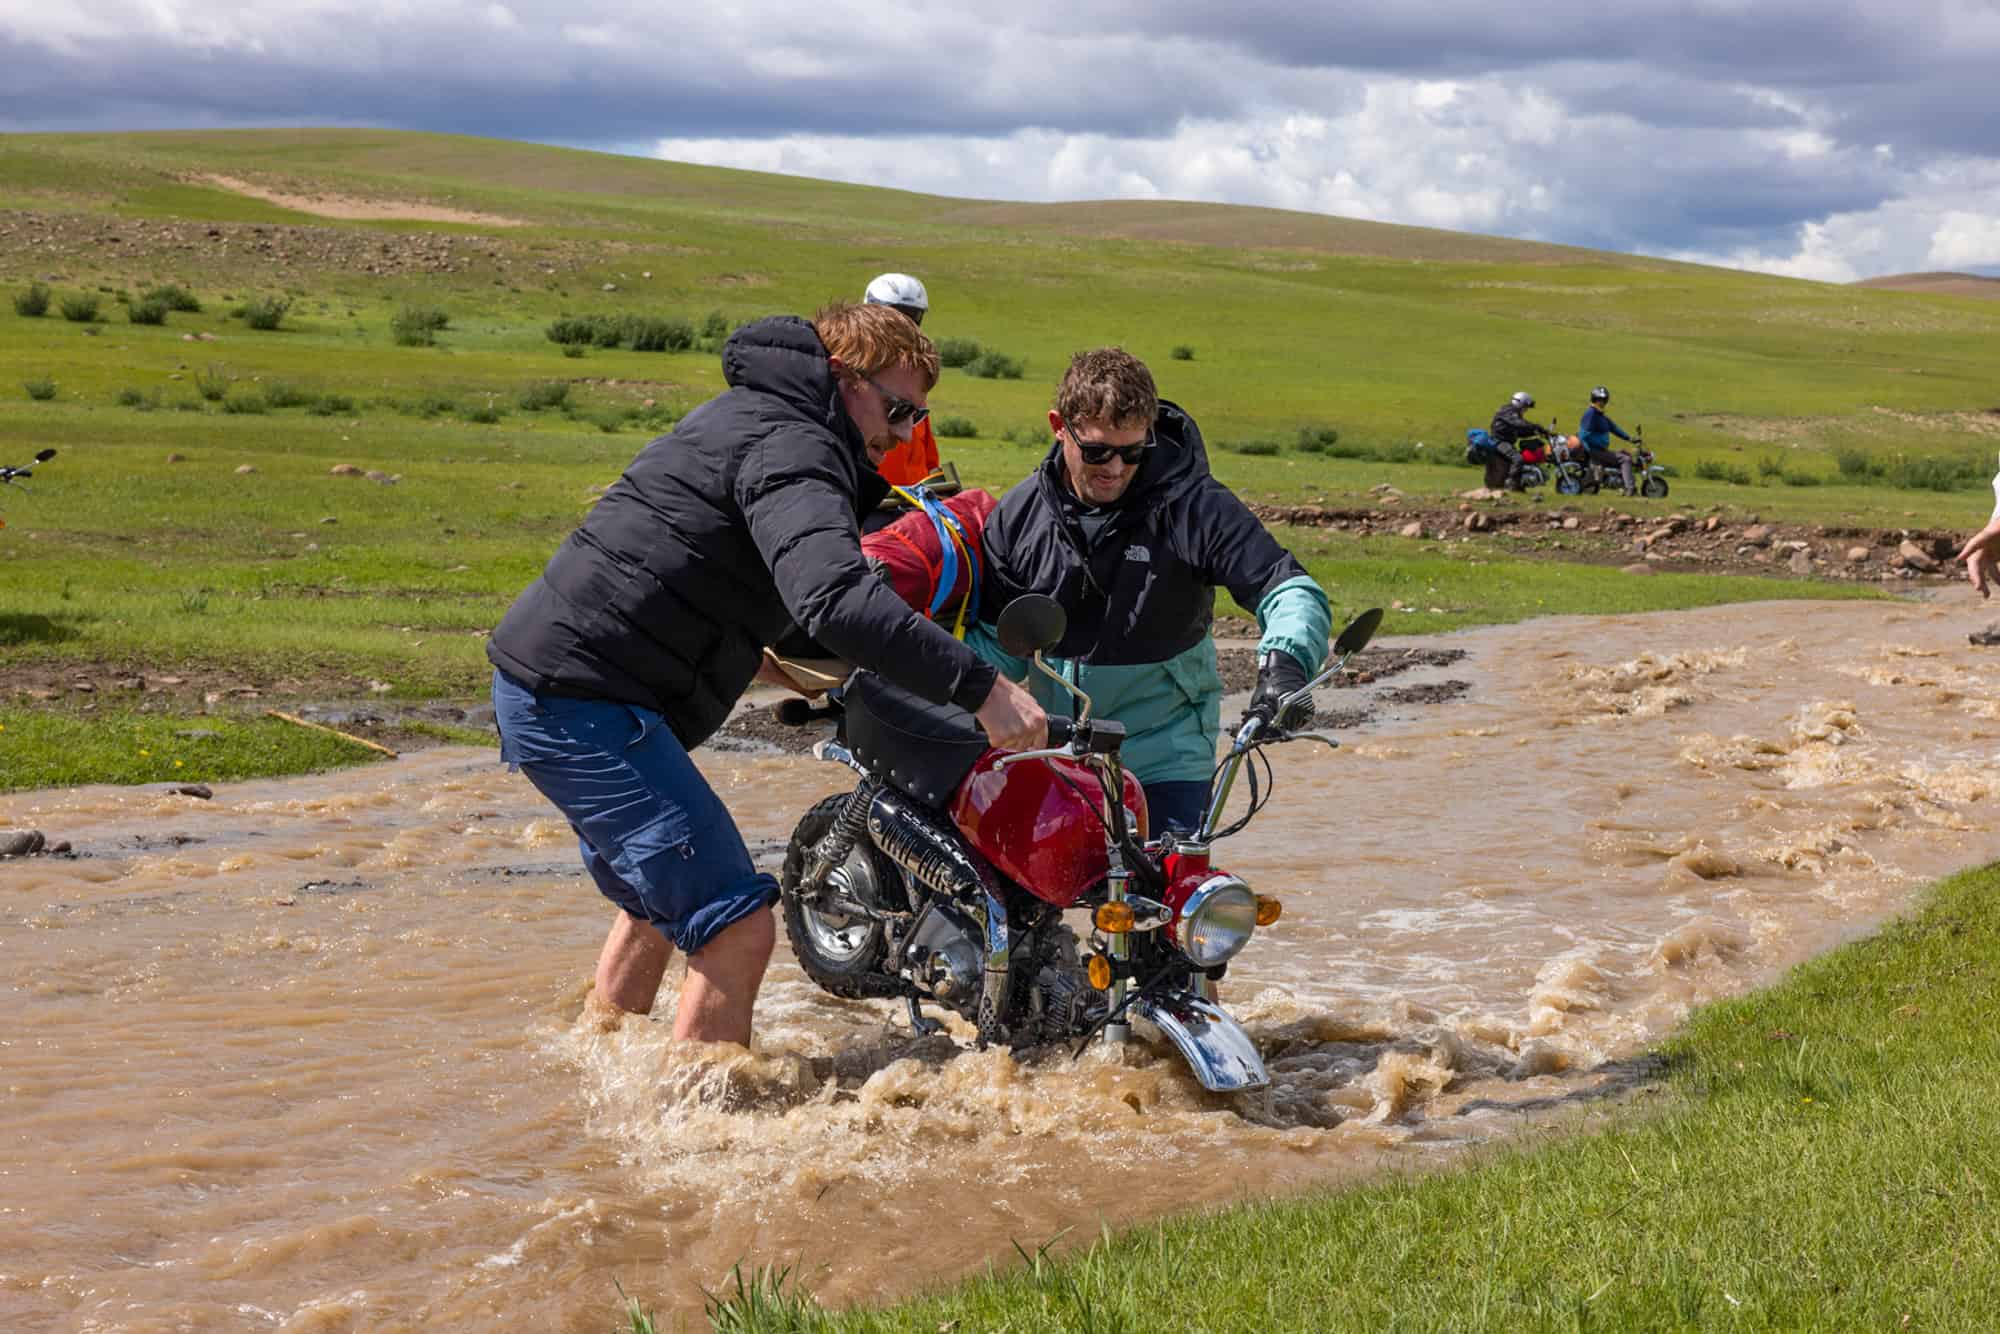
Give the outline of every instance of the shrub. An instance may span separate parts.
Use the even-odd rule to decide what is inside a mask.
[[[941,366],[949,368],[965,368],[979,358],[982,349],[977,341],[963,338],[945,338],[937,341],[935,345],[939,355]]]
[[[1296,447],[1302,452],[1319,453],[1331,451],[1339,442],[1340,434],[1336,428],[1327,427],[1301,426],[1298,432]],[[1353,458],[1359,455],[1348,455]]]
[[[520,391],[517,401],[521,410],[533,412],[567,405],[571,386],[566,381],[552,380],[531,383]]]
[[[229,393],[221,402],[222,409],[226,414],[237,415],[262,415],[268,412],[269,406],[263,394],[253,389],[244,389],[236,392]]]
[[[729,322],[720,310],[713,310],[706,316],[700,329],[701,336],[718,344],[726,340],[731,330]]]
[[[47,401],[53,399],[57,391],[56,382],[50,378],[42,377],[23,381],[23,387],[29,398],[35,401]]]
[[[120,391],[115,398],[118,406],[130,408],[140,411],[151,411],[159,407],[160,401],[157,391],[149,395],[137,388],[128,386]]]
[[[270,407],[280,409],[311,406],[318,401],[318,396],[312,392],[287,382],[279,381],[265,386],[263,395]]]
[[[161,325],[165,323],[169,308],[165,301],[153,297],[146,297],[127,306],[128,321],[135,325]]]
[[[89,323],[96,319],[101,299],[94,292],[64,297],[60,303],[60,310],[65,319],[72,322]]]
[[[1028,446],[1047,446],[1051,437],[1045,423],[1035,422],[1023,427],[1011,427],[1004,430],[1000,438],[1007,443]]]
[[[1784,485],[1796,487],[1806,487],[1822,485],[1825,479],[1818,474],[1802,470],[1785,472],[1780,476]]]
[[[203,402],[197,398],[183,398],[175,401],[173,405],[174,410],[182,412],[200,412],[204,410]]]
[[[1419,461],[1425,453],[1422,443],[1403,440],[1377,449],[1373,456],[1382,462],[1403,463]]]
[[[269,296],[250,299],[243,307],[243,319],[252,330],[269,331],[278,329],[290,307],[291,302],[288,298]]]
[[[980,378],[1016,380],[1023,377],[1025,367],[1022,361],[992,349],[982,353],[965,368],[969,374]]]
[[[940,438],[976,438],[978,434],[978,427],[971,419],[954,416],[952,417],[933,417],[933,426],[935,435]]]
[[[1243,455],[1263,457],[1278,455],[1282,450],[1278,442],[1269,440],[1222,441],[1222,448],[1231,452]]]
[[[1841,449],[1836,451],[1835,458],[1838,471],[1842,477],[1865,483],[1870,480],[1885,477],[1888,471],[1888,464],[1868,451],[1861,449]]]
[[[503,414],[490,395],[484,402],[465,408],[461,415],[465,421],[480,424],[493,424],[498,422]]]
[[[336,394],[322,394],[307,405],[307,412],[311,415],[326,417],[351,414],[354,410],[354,401],[348,396]]]
[[[1170,352],[1170,359],[1181,361],[1190,361],[1194,359],[1195,353],[1192,345],[1175,345]]]
[[[1926,456],[1915,458],[1898,455],[1886,474],[1892,484],[1900,488],[1945,492],[1961,489],[1971,489],[1985,485],[1989,478],[1990,456],[1982,453],[1973,453],[1956,457],[1940,456]]]
[[[1753,478],[1747,468],[1714,459],[1701,459],[1695,463],[1694,474],[1699,479],[1723,482],[1732,485],[1747,486],[1752,484]]]
[[[398,404],[398,410],[406,415],[418,416],[428,420],[440,416],[457,414],[458,402],[450,395],[435,391],[425,394],[414,400]]]
[[[175,284],[165,284],[147,290],[143,295],[144,300],[158,300],[164,303],[169,310],[184,312],[198,312],[202,309],[201,304],[194,294]]]
[[[1781,478],[1785,471],[1785,461],[1781,457],[1774,455],[1765,455],[1760,457],[1757,463],[1757,472],[1760,479],[1777,477]]]
[[[434,346],[437,332],[449,328],[449,316],[442,308],[406,304],[390,319],[390,326],[394,342],[401,346]]]
[[[205,370],[195,372],[194,385],[200,397],[208,402],[219,402],[225,397],[229,384],[229,380],[225,372],[219,367],[211,366]]]
[[[581,344],[565,344],[562,349],[562,353],[566,358],[577,359],[583,358],[587,353],[587,347]]]
[[[549,341],[564,345],[582,346],[590,344],[594,339],[596,325],[592,317],[560,316],[545,328],[545,336]]]
[[[13,302],[17,315],[28,317],[40,317],[46,315],[50,302],[50,291],[46,285],[37,280],[15,295]]]
[[[696,336],[694,326],[685,318],[631,316],[622,322],[624,336],[633,350],[642,352],[683,351],[692,347]]]

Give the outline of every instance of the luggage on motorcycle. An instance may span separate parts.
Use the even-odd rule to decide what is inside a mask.
[[[962,637],[966,621],[976,615],[984,524],[998,500],[984,489],[971,489],[942,500],[919,486],[901,491],[918,506],[889,525],[861,538],[862,553],[908,605]]]
[[[1489,432],[1482,428],[1470,428],[1466,435],[1467,444],[1466,463],[1477,466],[1485,462],[1486,458],[1496,452],[1494,442]]]
[[[969,713],[951,704],[935,705],[871,672],[861,671],[852,676],[843,699],[847,748],[871,775],[913,798],[936,807],[948,801],[990,746],[984,733]]]

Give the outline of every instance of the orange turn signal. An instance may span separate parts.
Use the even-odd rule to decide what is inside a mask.
[[[1260,927],[1268,926],[1278,921],[1282,915],[1282,902],[1273,896],[1257,895],[1255,923]]]
[[[1088,981],[1094,989],[1102,991],[1110,989],[1113,981],[1112,967],[1109,959],[1101,954],[1093,954],[1087,961],[1086,969]]]
[[[1122,900],[1115,900],[1098,905],[1093,914],[1094,925],[1100,931],[1110,934],[1122,934],[1131,932],[1135,928],[1136,914],[1130,903]]]

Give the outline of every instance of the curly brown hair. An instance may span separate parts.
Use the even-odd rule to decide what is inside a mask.
[[[1159,399],[1155,382],[1145,364],[1121,348],[1110,347],[1075,353],[1058,387],[1054,407],[1067,423],[1094,421],[1116,426],[1138,423],[1151,424],[1157,415]]]
[[[940,373],[940,360],[934,344],[912,322],[891,306],[841,302],[822,308],[813,320],[813,328],[830,355],[838,357],[850,371],[867,378],[899,365],[919,371],[927,393],[935,387]]]

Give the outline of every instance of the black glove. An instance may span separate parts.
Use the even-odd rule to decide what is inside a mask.
[[[1262,718],[1267,728],[1273,723],[1286,730],[1293,730],[1306,724],[1313,717],[1314,707],[1309,695],[1298,701],[1280,718],[1278,714],[1280,698],[1299,690],[1309,679],[1296,658],[1283,650],[1273,650],[1262,655],[1257,680],[1244,719],[1254,716]]]

